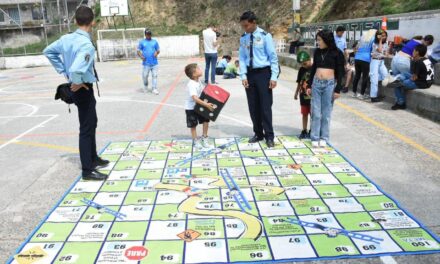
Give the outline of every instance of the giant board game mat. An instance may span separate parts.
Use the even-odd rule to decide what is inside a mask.
[[[312,149],[309,141],[301,141],[297,137],[278,136],[275,148],[267,149],[265,144],[248,144],[245,138],[231,138],[211,139],[211,147],[201,151],[193,149],[191,140],[112,142],[102,151],[102,156],[112,162],[103,171],[110,175],[106,182],[77,181],[8,262],[13,263],[169,263],[244,263],[293,261],[409,254],[440,253],[439,238],[424,227],[332,147]]]

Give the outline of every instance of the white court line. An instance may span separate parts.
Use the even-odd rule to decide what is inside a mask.
[[[37,106],[25,103],[2,103],[0,104],[13,105],[21,105],[28,106],[32,108],[32,111],[25,116],[31,116],[33,115],[38,111],[39,107],[37,107]]]
[[[380,257],[380,260],[385,264],[397,264],[397,263],[393,257],[391,256],[384,256]]]
[[[34,115],[30,116],[26,115],[18,115],[16,116],[0,116],[0,118],[8,119],[11,118],[19,118],[34,117],[51,117],[55,115]]]
[[[15,142],[22,137],[36,129],[43,126],[45,124],[49,122],[55,118],[59,116],[57,115],[53,115],[53,116],[46,120],[40,123],[24,132],[1,145],[0,146],[0,150],[9,145]]]

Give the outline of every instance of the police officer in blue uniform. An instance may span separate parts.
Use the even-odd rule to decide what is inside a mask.
[[[245,32],[240,39],[239,57],[240,63],[240,74],[243,85],[246,89],[249,111],[253,125],[254,135],[248,142],[253,143],[266,139],[266,143],[269,148],[274,147],[274,134],[272,122],[272,107],[273,99],[272,90],[277,86],[277,82],[279,71],[278,58],[273,43],[272,36],[257,26],[257,16],[251,11],[246,11],[240,18],[240,23]]]
[[[69,81],[73,95],[73,100],[78,109],[78,113],[80,125],[79,146],[83,180],[105,180],[108,176],[101,173],[96,169],[107,165],[109,161],[101,159],[97,154],[96,147],[96,129],[97,125],[96,102],[93,89],[93,82],[96,82],[98,77],[94,65],[95,49],[90,34],[94,25],[94,15],[92,9],[86,6],[81,6],[76,10],[75,17],[78,28],[75,32],[65,35],[47,47],[43,52],[59,74],[63,74]]]

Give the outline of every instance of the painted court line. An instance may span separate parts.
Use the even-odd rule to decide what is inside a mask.
[[[396,137],[407,144],[420,151],[426,154],[435,159],[440,161],[440,155],[430,150],[419,144],[413,140],[403,135],[397,131],[391,128],[380,122],[375,120],[363,113],[347,105],[340,102],[335,102],[338,106],[350,112],[355,115],[379,128],[380,128],[386,132]]]

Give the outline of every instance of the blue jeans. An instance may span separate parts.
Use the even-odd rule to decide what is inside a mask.
[[[396,103],[402,105],[406,103],[405,89],[406,90],[413,90],[418,88],[415,83],[415,82],[411,80],[411,74],[409,73],[405,73],[399,75],[398,79],[401,81],[402,85],[398,87],[394,88],[394,90],[396,98]]]
[[[321,140],[329,141],[329,134],[331,114],[333,106],[333,96],[335,85],[336,84],[334,79],[330,80],[321,80],[314,78],[312,86],[311,113],[312,111],[311,132],[311,141],[317,141]]]
[[[388,75],[388,71],[385,65],[384,60],[380,60],[372,59],[371,63],[370,64],[370,83],[371,81],[370,90],[370,97],[375,99],[378,95],[378,82],[384,80]]]
[[[147,90],[148,88],[148,80],[150,72],[152,73],[152,90],[156,90],[157,88],[157,83],[158,69],[158,65],[151,66],[147,65],[144,65],[143,68],[142,76],[144,85],[144,89]]]
[[[410,65],[411,61],[410,58],[403,55],[396,54],[393,58],[392,61],[391,67],[392,71],[392,75],[395,76],[399,74],[408,73],[410,72]]]
[[[237,77],[238,76],[234,73],[224,73],[223,78],[224,79],[233,79]]]
[[[205,82],[208,83],[209,78],[209,72],[211,68],[211,83],[214,83],[215,81],[216,68],[217,60],[217,53],[205,53],[205,60],[206,64],[205,69]]]

